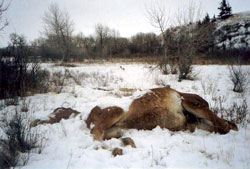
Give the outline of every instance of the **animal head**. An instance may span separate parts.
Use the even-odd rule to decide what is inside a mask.
[[[233,123],[229,121],[222,119],[216,116],[209,108],[209,106],[207,102],[199,96],[197,95],[191,94],[187,94],[181,93],[182,97],[182,106],[183,106],[185,110],[199,118],[204,119],[205,119],[211,122],[215,129],[213,130],[216,132],[218,132],[222,134],[226,134],[231,130],[239,131],[238,130],[237,126]]]

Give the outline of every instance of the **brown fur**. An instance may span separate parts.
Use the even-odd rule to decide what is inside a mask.
[[[183,111],[181,104],[181,99],[179,95],[173,90],[169,88],[156,88],[158,89],[153,89],[148,93],[141,97],[133,101],[129,108],[129,111],[117,125],[123,128],[128,128],[145,129],[150,130],[154,128],[158,125],[163,128],[167,128],[173,130],[177,130],[182,129],[186,122],[186,119],[182,111]]]
[[[112,127],[104,131],[103,138],[103,140],[108,140],[114,138],[118,138],[122,137],[123,134],[120,128],[114,127]]]
[[[54,112],[53,112],[49,115],[49,119],[47,120],[36,120],[31,123],[31,126],[34,127],[41,124],[51,124],[58,123],[63,119],[68,119],[72,116],[74,117],[79,114],[81,113],[77,111],[70,108],[67,108],[61,107],[56,109],[55,108]]]
[[[123,155],[123,150],[120,148],[115,148],[114,150],[113,148],[112,154],[113,156],[122,155]]]
[[[229,132],[231,129],[236,130],[238,130],[237,126],[231,122],[228,121],[220,118],[213,113],[209,108],[209,106],[207,102],[199,96],[194,94],[189,94],[181,93],[179,94],[183,97],[182,102],[182,106],[190,113],[199,118],[204,119],[212,123],[213,128],[212,130],[221,134],[225,134]],[[208,126],[208,131],[211,131],[211,125]]]
[[[183,130],[188,130],[193,131],[197,128],[205,130],[212,132],[218,132],[222,134],[228,133],[231,129],[238,130],[236,125],[226,120],[222,119],[218,117],[210,110],[207,102],[198,95],[192,94],[181,93],[175,90],[168,87],[163,88],[150,89],[152,90],[139,98],[134,100],[131,104],[128,112],[124,113],[122,109],[118,107],[110,107],[102,110],[97,106],[93,108],[86,122],[89,129],[92,122],[95,125],[91,132],[96,140],[102,140],[102,136],[103,132],[109,128],[114,127],[126,129],[132,128],[141,129],[145,129],[150,130],[158,126],[174,131]]]
[[[91,122],[94,126],[91,130],[91,132],[96,140],[101,140],[103,139],[102,136],[105,130],[106,130],[112,127],[113,125],[114,124],[118,122],[122,116],[124,112],[122,108],[116,107],[110,107],[103,109],[102,110],[99,106],[95,106],[91,111],[86,121],[88,129],[89,128],[91,128]]]
[[[129,144],[132,148],[136,148],[134,141],[129,137],[125,137],[127,138],[122,138],[121,141],[123,146],[128,146]]]

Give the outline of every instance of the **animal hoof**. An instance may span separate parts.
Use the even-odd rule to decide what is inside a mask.
[[[103,138],[103,140],[108,140],[112,138],[118,138],[122,137],[123,134],[120,128],[112,127],[114,128],[111,128],[107,130],[105,130]]]
[[[130,145],[131,147],[136,148],[134,141],[129,137],[125,137],[127,138],[123,138],[121,139],[123,146],[125,146]]]
[[[119,155],[123,155],[123,150],[119,148],[115,148],[112,152],[112,155],[115,156]]]

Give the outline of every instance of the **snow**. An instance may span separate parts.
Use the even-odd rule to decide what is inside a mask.
[[[227,48],[248,48],[249,46],[249,31],[250,15],[250,11],[246,11],[248,12],[237,13],[227,19],[221,20],[223,19],[218,19],[216,22],[216,31],[221,33],[216,37],[216,45],[219,47],[225,46]],[[226,39],[224,39],[225,37],[226,34]]]
[[[224,98],[226,107],[231,105],[235,102],[242,102],[242,95],[232,92],[232,84],[230,83],[229,74],[227,66],[221,66],[217,65],[209,66],[195,66],[194,69],[197,74],[196,80],[192,81],[186,80],[178,82],[178,75],[162,75],[158,69],[151,70],[154,65],[142,64],[107,63],[103,64],[78,64],[77,67],[67,68],[71,74],[77,76],[80,80],[79,84],[70,81],[60,94],[53,93],[39,94],[27,97],[25,101],[29,102],[28,108],[34,119],[46,119],[57,107],[69,107],[82,113],[74,118],[63,120],[57,124],[40,125],[35,128],[39,132],[46,141],[43,151],[39,154],[35,152],[31,153],[29,163],[22,169],[41,169],[45,168],[54,169],[70,168],[68,169],[91,168],[165,168],[250,168],[250,126],[245,127],[239,126],[239,131],[232,131],[225,135],[221,135],[198,130],[192,133],[185,131],[174,132],[157,127],[151,131],[131,129],[132,130],[124,130],[124,137],[130,137],[135,141],[136,149],[130,146],[122,147],[120,139],[113,139],[101,142],[94,141],[92,136],[84,121],[87,117],[93,107],[97,105],[103,108],[110,106],[121,106],[126,112],[133,99],[137,98],[148,92],[150,88],[160,87],[164,84],[182,92],[194,93],[199,95],[206,99],[211,106],[216,105],[218,97]],[[51,72],[64,71],[65,68],[46,63],[42,64],[42,68],[46,68]],[[123,149],[124,155],[113,157],[111,152],[115,147],[119,147]],[[250,88],[244,93],[248,103],[250,103]],[[16,107],[10,106],[4,109],[0,112],[9,111]],[[121,88],[134,89],[134,92],[120,90]],[[250,66],[243,66],[244,69],[249,69]]]
[[[249,21],[250,19],[250,11],[245,11],[247,12],[244,12],[233,14],[233,16],[225,20],[219,20],[219,22],[217,22],[218,26],[217,29],[219,29],[223,26],[230,24],[231,25],[238,23],[241,24],[245,22],[245,21]]]

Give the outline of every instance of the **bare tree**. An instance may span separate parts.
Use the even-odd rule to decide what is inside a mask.
[[[167,15],[166,10],[164,6],[158,3],[155,4],[155,5],[148,8],[146,8],[147,14],[147,16],[149,20],[151,25],[159,30],[161,34],[163,42],[164,40],[165,42],[165,37],[164,37],[166,29],[167,29],[168,24],[170,20],[168,16]]]
[[[0,3],[0,31],[4,29],[8,24],[8,22],[6,18],[5,20],[3,15],[5,11],[6,12],[8,8],[10,3],[6,4],[5,5],[5,0],[1,0]]]
[[[167,14],[164,5],[159,4],[159,3],[152,7],[147,9],[147,14],[151,25],[157,28],[161,31],[161,34],[163,42],[164,52],[164,58],[160,61],[159,65],[161,69],[164,73],[169,73],[168,66],[169,64],[171,73],[177,73],[177,66],[179,70],[179,81],[186,78],[188,73],[190,73],[192,69],[191,64],[192,64],[195,48],[194,41],[195,25],[194,23],[199,19],[200,15],[200,5],[198,5],[193,1],[191,0],[187,6],[180,8],[172,19],[170,19],[170,13]],[[170,22],[174,23],[174,27],[168,28]]]
[[[57,4],[51,4],[48,9],[48,11],[44,13],[43,21],[45,25],[44,30],[44,32],[47,38],[51,40],[57,46],[55,47],[59,49],[62,56],[62,61],[64,62],[69,60],[69,57],[71,52],[72,38],[72,34],[74,30],[73,26],[73,22],[70,17],[67,11],[61,11],[58,6]]]
[[[189,76],[192,72],[192,66],[196,51],[196,24],[200,18],[201,14],[201,4],[198,4],[191,0],[186,8],[179,8],[179,9],[176,15],[175,23],[178,28],[175,33],[176,35],[174,41],[175,41],[176,49],[177,64],[179,71],[179,81],[183,80],[184,79],[190,78],[190,76]]]
[[[102,57],[104,53],[102,52],[104,52],[104,48],[107,42],[109,37],[110,37],[111,33],[111,32],[110,28],[101,24],[97,24],[95,28],[96,40],[97,40],[98,48],[98,53],[99,57]]]
[[[186,7],[183,6],[178,8],[177,13],[174,15],[176,16],[174,22],[175,26],[179,26],[191,24],[195,23],[200,20],[201,14],[201,4],[199,1],[198,3],[193,0],[190,0]]]
[[[109,35],[110,33],[109,41],[107,47],[107,49],[106,49],[110,57],[116,54],[119,54],[118,47],[119,49],[119,42],[120,34],[118,30],[112,29],[111,28]]]
[[[131,37],[130,42],[130,48],[132,53],[141,54],[153,54],[157,53],[158,48],[159,50],[160,45],[160,41],[157,36],[156,34],[152,33],[137,33],[137,34]]]
[[[167,64],[169,64],[169,57],[167,53],[167,47],[168,41],[166,32],[170,19],[170,15],[167,15],[165,7],[162,4],[158,3],[154,3],[156,4],[149,6],[151,7],[146,7],[146,11],[147,17],[151,25],[160,31],[160,35],[161,35],[163,49],[164,53],[164,57],[163,58],[160,62],[159,64],[160,68],[164,73],[168,74],[168,71]],[[171,66],[173,64],[170,64],[170,68]]]
[[[171,51],[173,47],[173,40],[175,36],[172,31],[170,24],[170,23],[174,21],[171,17],[170,14],[170,9],[167,14],[167,12],[163,4],[157,3],[146,9],[147,13],[147,16],[152,26],[156,28],[160,31],[160,36],[162,40],[162,44],[164,55],[164,57],[160,60],[159,65],[159,66],[161,70],[164,74],[170,74],[168,73],[176,74],[177,72],[176,58],[173,55]]]

